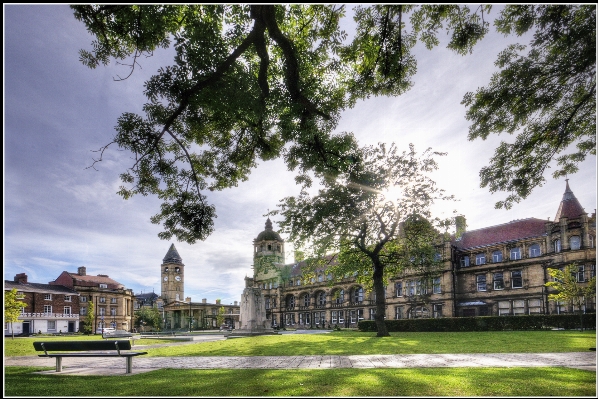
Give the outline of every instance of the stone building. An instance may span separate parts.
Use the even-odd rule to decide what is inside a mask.
[[[48,283],[51,285],[62,285],[78,292],[79,294],[80,310],[79,314],[82,319],[86,317],[89,312],[94,312],[94,332],[105,327],[110,327],[119,330],[132,331],[133,325],[134,309],[134,298],[132,290],[127,288],[122,284],[110,278],[108,275],[100,274],[93,276],[86,274],[86,267],[80,266],[76,274],[64,270],[55,281]],[[93,309],[88,305],[91,301],[93,304]]]
[[[529,218],[467,232],[465,216],[456,218],[456,233],[448,239],[436,243],[438,259],[442,261],[442,271],[431,281],[424,281],[421,277],[407,272],[394,278],[386,289],[386,318],[393,319],[427,317],[450,317],[496,315],[551,314],[574,311],[568,305],[548,301],[549,290],[544,284],[549,281],[548,268],[560,268],[574,262],[578,265],[577,279],[582,285],[595,275],[596,257],[596,213],[589,217],[571,190],[567,181],[565,191],[553,221]],[[272,223],[268,218],[264,229],[254,241],[254,284],[264,292],[267,317],[272,326],[291,326],[297,328],[332,326],[356,327],[359,320],[373,320],[375,312],[375,298],[351,276],[331,284],[332,276],[323,269],[317,271],[315,277],[306,283],[302,277],[302,262],[284,265],[284,241],[272,228]],[[595,298],[587,300],[584,311],[595,312]],[[275,266],[265,269],[261,266],[268,262]]]
[[[26,335],[36,333],[56,333],[77,332],[79,328],[79,294],[75,290],[59,285],[54,285],[28,282],[28,276],[24,273],[20,273],[15,276],[14,281],[4,280],[5,291],[16,289],[21,301],[25,303],[18,318],[18,322],[12,323],[5,323],[5,335],[12,335],[13,331],[15,335],[22,334]]]
[[[230,327],[237,327],[239,318],[240,307],[237,301],[232,304],[224,304],[218,299],[213,303],[208,303],[206,297],[199,302],[192,302],[190,297],[184,297],[184,282],[185,266],[180,255],[172,243],[163,260],[161,267],[161,293],[159,300],[163,301],[163,323],[165,329],[184,329],[188,330],[220,328],[217,322],[218,312],[224,307],[223,324]]]

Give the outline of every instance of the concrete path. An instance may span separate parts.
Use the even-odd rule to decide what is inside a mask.
[[[359,355],[337,356],[330,355],[316,356],[265,356],[231,357],[152,357],[140,356],[133,359],[133,375],[163,368],[196,369],[217,369],[221,368],[234,369],[256,368],[263,369],[319,369],[342,368],[410,368],[433,367],[550,367],[561,366],[596,371],[596,352],[582,352],[552,353],[439,354],[379,355]],[[63,374],[88,375],[125,375],[125,358],[63,358]],[[26,356],[22,357],[4,357],[4,366],[42,366],[55,367],[55,359],[35,356]],[[55,370],[41,372],[41,374],[54,374]]]

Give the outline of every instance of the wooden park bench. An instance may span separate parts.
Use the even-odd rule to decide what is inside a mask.
[[[56,372],[62,372],[62,357],[126,357],[126,374],[132,373],[132,357],[140,355],[147,354],[147,352],[123,352],[131,349],[131,342],[128,340],[120,340],[114,341],[103,340],[99,341],[53,341],[33,342],[34,348],[38,351],[45,351],[38,356],[43,357],[56,357]],[[74,353],[62,353],[61,351],[81,351]],[[59,351],[56,353],[47,353],[50,351]]]

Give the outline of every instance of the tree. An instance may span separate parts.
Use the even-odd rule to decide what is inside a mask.
[[[86,334],[93,334],[94,332],[94,325],[95,315],[93,309],[94,311],[94,305],[92,301],[90,301],[89,300],[87,309],[88,309],[87,313],[83,321],[83,325],[82,332]]]
[[[152,308],[143,307],[136,311],[135,312],[135,323],[134,321],[136,327],[146,326],[155,329],[159,329],[162,323],[161,315],[157,308],[151,307]]]
[[[496,30],[506,35],[513,33],[520,36],[530,31],[534,32],[529,48],[519,44],[510,45],[500,53],[495,64],[501,70],[493,75],[488,86],[466,94],[462,102],[468,107],[466,117],[471,123],[468,140],[485,139],[491,134],[517,134],[513,143],[501,142],[487,166],[480,171],[481,187],[489,186],[490,192],[505,191],[510,193],[505,200],[496,202],[496,208],[510,208],[514,203],[526,198],[532,190],[545,182],[544,174],[554,159],[557,168],[552,174],[553,178],[577,172],[579,165],[589,154],[596,156],[596,4],[571,5],[556,4],[552,5],[507,5],[495,22]]]
[[[217,316],[216,321],[217,319],[217,324],[218,326],[222,326],[224,324],[225,316],[225,309],[222,305],[218,310]]]
[[[389,335],[385,323],[385,287],[389,276],[394,276],[408,268],[419,269],[424,273],[436,264],[433,241],[438,235],[428,220],[430,213],[429,207],[436,199],[450,199],[426,174],[438,168],[434,156],[445,155],[427,149],[419,159],[412,144],[408,152],[399,153],[394,144],[387,148],[385,144],[363,148],[352,169],[336,178],[326,178],[321,181],[322,186],[317,195],[310,195],[305,185],[298,197],[286,197],[272,214],[280,214],[283,218],[279,225],[296,247],[310,251],[305,270],[313,272],[326,266],[333,274],[333,278],[338,280],[349,274],[357,275],[357,280],[370,285],[376,297],[376,308],[375,319],[379,337]]]
[[[14,332],[13,323],[18,321],[18,319],[21,314],[22,310],[27,304],[20,300],[23,299],[22,295],[19,295],[16,288],[12,288],[11,290],[5,291],[4,300],[4,315],[5,323],[11,323],[12,339],[14,339]]]
[[[92,51],[80,50],[80,61],[92,69],[113,59],[127,68],[125,79],[139,66],[142,58],[173,43],[176,53],[174,65],[162,68],[145,83],[145,117],[126,111],[118,120],[114,140],[99,150],[100,155],[93,165],[102,160],[102,155],[112,143],[134,155],[134,163],[121,177],[123,184],[118,192],[125,200],[136,194],[157,196],[163,201],[160,212],[151,218],[152,223],[163,223],[162,239],[176,238],[189,243],[205,239],[213,230],[214,206],[207,202],[206,191],[229,188],[246,179],[257,161],[283,157],[290,170],[310,171],[319,176],[337,176],[351,168],[358,145],[351,133],[332,133],[343,110],[372,95],[398,95],[410,89],[417,64],[410,51],[420,39],[429,49],[438,44],[437,32],[445,26],[451,34],[450,48],[464,54],[487,32],[489,23],[483,17],[491,6],[479,6],[472,12],[467,5],[418,6],[410,5],[377,5],[356,7],[357,34],[350,41],[339,23],[346,11],[344,5],[233,5],[176,5],[73,5],[74,14],[95,38]],[[410,14],[412,31],[407,29]]]
[[[552,301],[565,302],[578,309],[580,317],[580,327],[583,331],[583,309],[585,302],[595,297],[596,293],[596,276],[592,277],[586,284],[582,285],[577,281],[578,266],[574,263],[564,266],[563,270],[552,268],[548,268],[548,273],[554,280],[546,283],[545,286],[555,289],[557,292],[548,294],[548,299]]]

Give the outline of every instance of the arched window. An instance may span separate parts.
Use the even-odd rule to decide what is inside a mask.
[[[519,247],[515,247],[510,250],[510,260],[516,260],[521,259],[521,248]]]
[[[338,291],[337,290],[337,294],[335,299],[335,303],[338,304],[342,304],[344,301],[344,290],[342,289]]]
[[[540,245],[536,243],[534,244],[532,244],[529,248],[529,256],[530,258],[537,257],[541,255],[541,252]]]
[[[561,243],[560,239],[558,239],[553,242],[554,250],[554,252],[557,253],[561,252]]]
[[[581,245],[581,241],[579,236],[571,236],[570,239],[570,249],[572,250],[576,250],[580,249]]]
[[[295,307],[295,299],[294,295],[291,295],[287,297],[287,308],[291,308],[291,309]]]
[[[476,255],[476,265],[482,265],[486,263],[485,254],[486,253],[479,253],[477,254]]]
[[[353,302],[358,303],[364,302],[363,301],[363,288],[361,287],[356,287],[353,292]]]
[[[325,292],[320,292],[318,295],[318,305],[325,305],[326,303],[326,296]]]
[[[492,259],[493,263],[497,263],[502,262],[503,258],[503,256],[502,251],[497,251],[499,250],[492,252]]]
[[[318,278],[318,282],[322,282],[323,281],[323,277],[320,273],[317,277]]]

